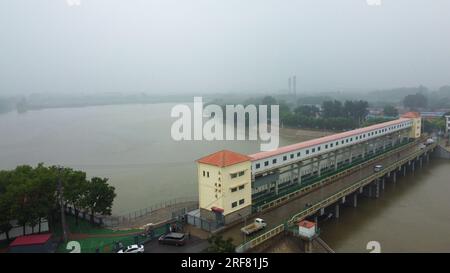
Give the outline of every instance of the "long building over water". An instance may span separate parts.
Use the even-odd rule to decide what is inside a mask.
[[[386,151],[405,144],[421,136],[421,118],[418,113],[410,112],[395,120],[349,131],[281,147],[275,150],[246,155],[226,150],[220,151],[197,160],[198,170],[199,202],[201,218],[216,222],[220,225],[227,224],[245,217],[258,210],[259,206],[311,184],[323,177],[340,171],[353,165],[364,161]]]

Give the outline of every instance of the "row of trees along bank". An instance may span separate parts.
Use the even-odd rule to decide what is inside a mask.
[[[248,100],[243,103],[244,107],[251,105],[255,105],[258,112],[258,105],[279,105],[279,111],[280,125],[295,128],[317,129],[336,130],[347,130],[357,128],[364,124],[366,118],[369,112],[368,109],[369,105],[367,101],[360,100],[350,101],[348,100],[343,103],[337,100],[328,100],[323,102],[320,108],[315,105],[295,105],[289,104],[282,100],[277,101],[273,96],[267,96],[262,98]],[[245,114],[245,125],[248,125],[249,116]],[[220,103],[223,113],[226,113],[225,109],[226,105]],[[269,121],[271,118],[270,110],[267,112]],[[235,113],[234,121],[238,120]],[[225,122],[226,115],[222,116]]]
[[[279,102],[280,108],[280,122],[285,126],[299,128],[338,130],[345,130],[357,128],[361,126],[368,114],[368,102],[360,100],[358,101],[350,101],[348,100],[343,103],[337,100],[330,100],[322,102],[321,109],[314,105],[300,105],[292,109],[282,102]]]
[[[62,198],[64,206],[72,206],[75,210],[76,225],[78,222],[78,215],[81,210],[89,211],[92,223],[94,219],[94,214],[111,215],[113,201],[116,196],[115,188],[109,185],[107,178],[94,177],[90,179],[86,179],[86,173],[81,171],[55,166],[46,167],[41,163],[36,168],[26,165],[17,167],[13,170],[0,171],[0,232],[4,232],[9,241],[8,232],[12,229],[11,222],[15,220],[24,228],[28,225],[32,227],[36,226],[41,218],[48,219],[50,231],[61,221],[59,216],[61,211],[59,201],[60,191],[58,185],[61,184],[63,193]]]

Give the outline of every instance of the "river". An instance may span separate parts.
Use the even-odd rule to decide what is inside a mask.
[[[171,125],[176,120],[169,115],[174,104],[162,103],[158,104],[97,106],[79,108],[68,108],[46,109],[19,114],[15,112],[0,115],[0,169],[11,169],[22,164],[37,165],[40,161],[48,165],[57,164],[85,171],[89,177],[95,176],[108,177],[112,185],[116,187],[117,196],[114,203],[113,214],[122,214],[150,206],[169,199],[194,196],[198,195],[195,160],[201,157],[222,149],[228,149],[245,154],[259,151],[259,141],[174,141],[171,136]],[[297,138],[281,138],[280,145],[285,145],[295,142]]]
[[[47,164],[57,164],[86,171],[89,177],[95,176],[108,177],[112,185],[116,187],[117,196],[113,209],[113,214],[121,214],[143,208],[168,199],[197,195],[195,159],[222,149],[227,149],[242,153],[252,153],[259,150],[259,143],[255,141],[173,141],[170,134],[171,123],[175,120],[169,116],[173,104],[159,104],[98,106],[79,108],[46,109],[19,114],[14,112],[0,115],[0,169],[11,169],[21,164],[35,165],[40,162]],[[450,207],[450,161],[434,159],[426,167],[399,179],[396,185],[389,183],[379,199],[359,198],[357,209],[343,208],[339,219],[328,221],[320,224],[322,238],[338,252],[368,252],[366,246],[369,241],[376,241],[380,243],[382,252],[441,251],[450,252],[450,215],[448,211]],[[311,136],[298,135],[293,137],[280,136],[280,145],[286,145]]]

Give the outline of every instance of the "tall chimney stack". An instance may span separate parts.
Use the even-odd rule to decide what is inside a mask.
[[[293,76],[293,93],[295,97],[296,95],[296,76]]]
[[[288,93],[291,94],[292,90],[292,84],[291,77],[289,77],[288,80]]]

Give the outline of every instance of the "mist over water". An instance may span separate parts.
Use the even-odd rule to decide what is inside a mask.
[[[113,213],[123,213],[147,207],[156,203],[174,198],[196,196],[198,192],[197,186],[196,159],[222,149],[228,149],[245,154],[258,152],[261,144],[257,141],[174,141],[171,136],[171,125],[177,118],[170,118],[170,112],[174,104],[149,104],[141,105],[97,106],[93,107],[48,109],[17,114],[16,112],[0,115],[0,151],[0,169],[11,169],[21,164],[30,164],[35,165],[40,162],[47,164],[57,164],[86,171],[88,176],[100,176],[109,178],[112,185],[116,187],[118,195],[114,203]],[[294,139],[281,139],[281,145],[291,144]]]

